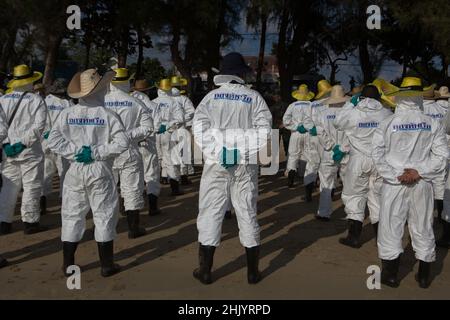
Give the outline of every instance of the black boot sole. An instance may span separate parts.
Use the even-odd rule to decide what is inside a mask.
[[[114,275],[119,273],[121,270],[120,266],[116,264],[114,264],[113,268],[103,269],[101,269],[101,276],[105,278],[110,277]]]
[[[148,233],[144,230],[146,229],[139,229],[141,230],[131,232],[133,231],[128,232],[128,239],[136,239],[144,236]]]
[[[400,284],[398,281],[393,281],[383,280],[383,279],[380,281],[381,283],[382,284],[392,288],[398,288]]]
[[[254,275],[248,276],[247,281],[248,279],[248,284],[254,285],[255,284],[259,283],[262,279],[262,275],[260,274],[256,275]]]
[[[361,243],[352,241],[347,239],[348,238],[340,238],[339,241],[342,245],[356,249],[360,249],[362,247]]]
[[[428,289],[430,286],[431,285],[431,281],[429,279],[427,280],[424,279],[420,279],[418,274],[416,274],[415,277],[416,282],[418,282],[420,288],[424,289]]]
[[[203,284],[205,285],[209,285],[213,283],[211,275],[202,276],[199,271],[198,269],[195,269],[193,273],[193,277],[199,281]]]
[[[5,267],[9,265],[9,263],[6,259],[2,259],[1,261],[0,259],[0,269]]]
[[[25,229],[24,232],[25,235],[31,235],[43,232],[48,231],[48,228],[44,227],[38,227],[40,228]]]

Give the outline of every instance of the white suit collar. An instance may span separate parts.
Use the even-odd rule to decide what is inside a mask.
[[[234,81],[240,84],[245,85],[245,81],[239,77],[231,75],[218,75],[214,77],[214,84],[217,86],[221,86],[229,83],[233,81]]]

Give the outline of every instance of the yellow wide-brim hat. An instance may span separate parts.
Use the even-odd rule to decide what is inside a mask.
[[[188,80],[184,78],[177,76],[173,76],[171,79],[171,83],[172,87],[180,87],[187,86],[188,84]]]
[[[120,83],[129,82],[131,77],[130,78],[129,70],[126,68],[118,68],[113,70],[115,73],[115,75],[111,82],[114,83]]]
[[[35,82],[41,79],[43,75],[41,72],[33,71],[26,65],[19,65],[13,68],[13,78],[12,80],[8,82],[7,87],[13,89],[15,88],[24,86]]]
[[[372,83],[372,85],[376,86],[381,96],[381,99],[383,103],[392,108],[396,108],[396,104],[394,100],[394,97],[390,96],[389,98],[386,94],[388,93],[392,93],[398,89],[396,86],[381,78],[376,78]]]
[[[331,93],[332,87],[328,80],[322,80],[318,82],[317,86],[318,92],[315,98],[317,99],[315,100],[319,100]]]
[[[172,88],[171,79],[163,79],[158,83],[156,83],[156,87],[161,90],[164,91],[168,92],[171,91]]]
[[[313,92],[309,91],[308,86],[304,84],[301,84],[298,89],[292,92],[292,97],[297,100],[300,101],[311,101],[315,96],[315,94]]]
[[[416,77],[405,77],[402,82],[401,86],[395,88],[397,89],[392,92],[386,93],[386,96],[390,97],[391,96],[402,96],[406,97],[423,96],[425,92],[431,89],[432,87],[434,91],[435,85],[429,86],[431,87],[424,88],[421,79]]]

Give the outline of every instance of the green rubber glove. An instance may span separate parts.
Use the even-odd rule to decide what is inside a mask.
[[[318,135],[317,130],[318,129],[314,126],[309,132],[311,136],[317,137],[316,136]]]
[[[239,161],[240,157],[240,154],[238,149],[234,149],[228,150],[227,148],[223,147],[221,159],[222,160],[221,164],[224,168],[228,169],[237,165]]]
[[[3,145],[3,149],[7,157],[14,157],[16,155],[14,150],[12,146],[8,143]]]
[[[166,132],[167,130],[166,125],[161,125],[159,129],[158,134],[162,134]]]
[[[342,152],[340,149],[340,145],[336,145],[333,149],[333,157],[332,157],[335,163],[339,164],[343,159],[345,157],[346,153]]]
[[[12,144],[13,151],[14,149],[15,155],[13,156],[19,155],[22,151],[26,149],[26,146],[20,142],[17,143],[13,145]]]
[[[351,99],[351,103],[355,106],[357,106],[359,102],[359,99],[361,95],[361,94],[362,93],[358,94],[352,97]]]
[[[92,152],[90,146],[83,146],[81,152],[76,155],[75,156],[75,160],[80,163],[83,163],[88,164],[93,162],[94,160],[92,157]]]
[[[297,130],[300,134],[304,134],[308,132],[304,126],[303,125],[299,125],[301,126],[298,126]]]
[[[43,137],[46,141],[48,139],[50,132],[51,131],[46,131],[43,135]]]

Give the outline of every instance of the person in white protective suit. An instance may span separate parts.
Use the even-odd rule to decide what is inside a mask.
[[[339,145],[333,146],[333,159],[340,161],[346,153],[349,154],[349,161],[347,165],[349,169],[343,180],[343,186],[342,198],[347,216],[348,224],[348,233],[347,237],[339,239],[340,243],[355,248],[361,248],[360,237],[365,216],[366,203],[370,214],[370,221],[374,228],[375,234],[377,234],[378,230],[380,199],[381,189],[383,179],[378,173],[371,157],[372,151],[372,142],[373,134],[383,120],[392,115],[391,111],[383,107],[380,101],[381,97],[377,87],[368,84],[363,90],[359,98],[358,104],[353,108],[348,108],[338,113],[333,123],[334,127],[338,130],[343,131],[349,142],[349,147],[346,149]]]
[[[260,241],[260,230],[257,219],[258,175],[257,152],[266,145],[272,126],[272,117],[267,105],[261,95],[255,91],[248,88],[242,78],[249,70],[242,56],[238,53],[230,53],[223,58],[220,75],[214,77],[214,82],[219,88],[210,92],[202,101],[196,110],[193,125],[194,139],[201,149],[205,158],[205,162],[199,192],[199,213],[197,221],[199,248],[199,268],[194,270],[193,276],[204,284],[212,283],[211,271],[215,249],[219,246],[221,238],[221,229],[225,212],[229,205],[229,198],[235,210],[238,222],[240,243],[245,247],[248,267],[247,278],[249,284],[256,284],[262,279],[258,269]]]
[[[49,94],[44,98],[47,106],[47,118],[42,143],[45,158],[44,159],[44,174],[43,193],[40,200],[41,215],[45,215],[47,206],[47,197],[52,191],[52,184],[53,176],[58,173],[60,181],[60,197],[62,197],[62,188],[65,174],[69,166],[69,162],[65,159],[58,155],[56,155],[49,150],[47,143],[48,137],[53,124],[58,117],[61,111],[73,105],[71,101],[62,97],[66,93],[62,82],[56,80],[51,87],[48,88]]]
[[[190,175],[194,173],[192,162],[192,137],[191,135],[192,121],[195,112],[195,108],[191,100],[185,95],[186,91],[181,88],[187,86],[187,80],[177,76],[171,77],[172,92],[172,96],[182,107],[184,114],[184,124],[177,130],[177,134],[180,140],[180,159],[181,163],[180,167],[181,179],[181,185],[188,185],[192,184],[188,177]]]
[[[450,249],[450,176],[449,172],[450,166],[447,166],[447,177],[445,187],[443,206],[443,211],[440,217],[442,223],[443,229],[443,233],[441,237],[436,241],[436,245],[440,247]],[[449,88],[444,86],[439,89],[438,94],[438,98],[436,102],[443,108],[448,110],[449,106],[449,101],[450,97]],[[450,148],[450,129],[448,120],[450,116],[450,112],[447,112],[443,122],[444,127],[446,128],[447,140],[449,143]]]
[[[160,194],[161,187],[160,186],[160,169],[157,146],[156,134],[154,131],[147,139],[139,143],[139,148],[142,158],[144,173],[144,180],[146,184],[146,192],[148,197],[149,207],[149,215],[154,216],[160,214],[161,211],[158,207],[158,198]],[[132,96],[144,103],[153,120],[153,127],[157,128],[161,127],[159,122],[160,117],[156,115],[158,105],[152,101],[150,99],[146,93],[152,88],[149,85],[146,80],[136,80],[133,89]]]
[[[181,163],[179,157],[179,139],[176,131],[184,124],[184,113],[181,106],[171,95],[172,88],[170,79],[162,79],[158,86],[158,97],[152,101],[158,105],[156,115],[158,117],[157,121],[160,123],[160,127],[156,128],[158,135],[157,139],[159,143],[162,161],[161,162],[161,166],[167,175],[171,188],[173,196],[183,195],[183,193],[180,189],[180,167]]]
[[[40,223],[40,199],[42,192],[44,161],[41,140],[46,121],[47,109],[44,101],[39,95],[32,93],[33,83],[42,77],[41,73],[31,71],[27,65],[19,65],[14,68],[14,79],[9,82],[8,86],[12,92],[1,97],[0,104],[6,116],[8,124],[8,136],[3,142],[3,156],[4,160],[2,164],[3,186],[0,196],[0,234],[7,234],[11,232],[11,225],[19,192],[23,188],[21,211],[22,220],[24,224],[24,234],[31,234],[46,230]]]
[[[114,75],[113,71],[107,72],[102,78],[95,69],[89,69],[74,76],[68,87],[68,94],[71,98],[80,100],[77,105],[64,109],[52,127],[48,140],[49,148],[55,153],[70,161],[70,166],[66,174],[64,182],[61,212],[62,220],[62,230],[61,239],[63,243],[63,272],[67,276],[67,268],[75,263],[75,251],[84,234],[86,227],[86,215],[91,209],[95,228],[95,239],[97,243],[101,265],[101,273],[102,277],[108,277],[120,271],[120,267],[114,263],[113,254],[113,243],[116,236],[116,228],[118,220],[118,194],[112,170],[114,159],[122,154],[128,149],[130,143],[124,127],[119,117],[104,107],[104,100],[107,89]]]
[[[434,86],[432,86],[424,89],[424,93],[423,110],[424,114],[429,116],[438,121],[442,124],[446,116],[448,110],[448,106],[442,105],[436,101],[440,93],[434,91]],[[433,182],[434,197],[435,201],[435,207],[437,210],[439,219],[441,219],[442,214],[444,205],[444,198],[445,188],[447,176],[447,170],[444,170],[439,178]]]
[[[315,188],[322,155],[323,148],[319,140],[318,131],[321,128],[314,127],[314,123],[319,123],[320,115],[320,111],[327,107],[322,103],[327,99],[328,99],[331,93],[332,87],[327,80],[322,80],[317,83],[318,92],[315,98],[316,100],[311,103],[311,112],[310,117],[313,123],[313,128],[310,129],[306,137],[306,152],[305,150],[306,164],[304,177],[305,195],[303,199],[307,202],[312,202],[312,194]]]
[[[398,91],[388,94],[395,97],[397,106],[394,115],[384,120],[374,134],[372,155],[377,171],[383,178],[378,235],[378,251],[382,264],[381,283],[393,287],[399,287],[397,276],[399,266],[400,256],[403,252],[402,241],[405,226],[407,222],[412,245],[416,258],[420,261],[418,273],[416,279],[422,289],[430,286],[430,264],[436,260],[435,243],[433,229],[433,183],[445,169],[449,152],[443,127],[439,122],[424,114],[422,110],[423,98],[423,89],[421,79],[413,77],[406,77]]]
[[[0,108],[0,142],[3,142],[6,137],[7,137],[8,133],[8,129],[6,117],[5,113],[4,113],[2,108]],[[8,261],[2,256],[0,254],[0,268],[6,267],[8,265]],[[0,191],[1,193],[2,185],[2,180],[1,169],[0,171]],[[2,158],[0,155],[0,163],[2,162]]]
[[[297,101],[289,105],[283,117],[283,123],[284,127],[292,132],[289,143],[288,152],[287,170],[288,172],[288,187],[290,188],[294,187],[294,182],[299,166],[304,168],[306,165],[305,160],[305,154],[307,134],[313,127],[311,116],[311,101],[315,96],[314,92],[310,92],[307,85],[302,84],[297,90],[292,93],[292,95]]]
[[[145,229],[140,227],[140,211],[144,208],[145,204],[143,195],[144,189],[144,182],[142,157],[139,151],[139,143],[148,139],[153,132],[153,120],[150,113],[141,100],[133,97],[129,94],[131,88],[129,71],[125,68],[119,68],[114,70],[117,74],[112,80],[109,93],[105,97],[105,108],[117,114],[125,128],[127,134],[130,141],[130,146],[126,151],[114,160],[113,171],[115,179],[120,185],[120,190],[121,196],[124,200],[124,207],[129,229],[128,235],[129,239],[134,239],[142,236],[146,234]]]
[[[310,131],[311,136],[317,135],[321,149],[319,150],[320,156],[319,174],[320,184],[320,194],[319,205],[316,217],[318,220],[329,221],[332,213],[332,201],[336,184],[338,170],[341,159],[337,161],[333,157],[332,145],[343,145],[345,141],[343,132],[336,129],[333,124],[338,113],[343,110],[343,106],[348,103],[350,98],[344,94],[343,86],[335,85],[332,89],[330,98],[322,102],[324,107],[320,108],[312,108],[313,118],[315,127]]]

